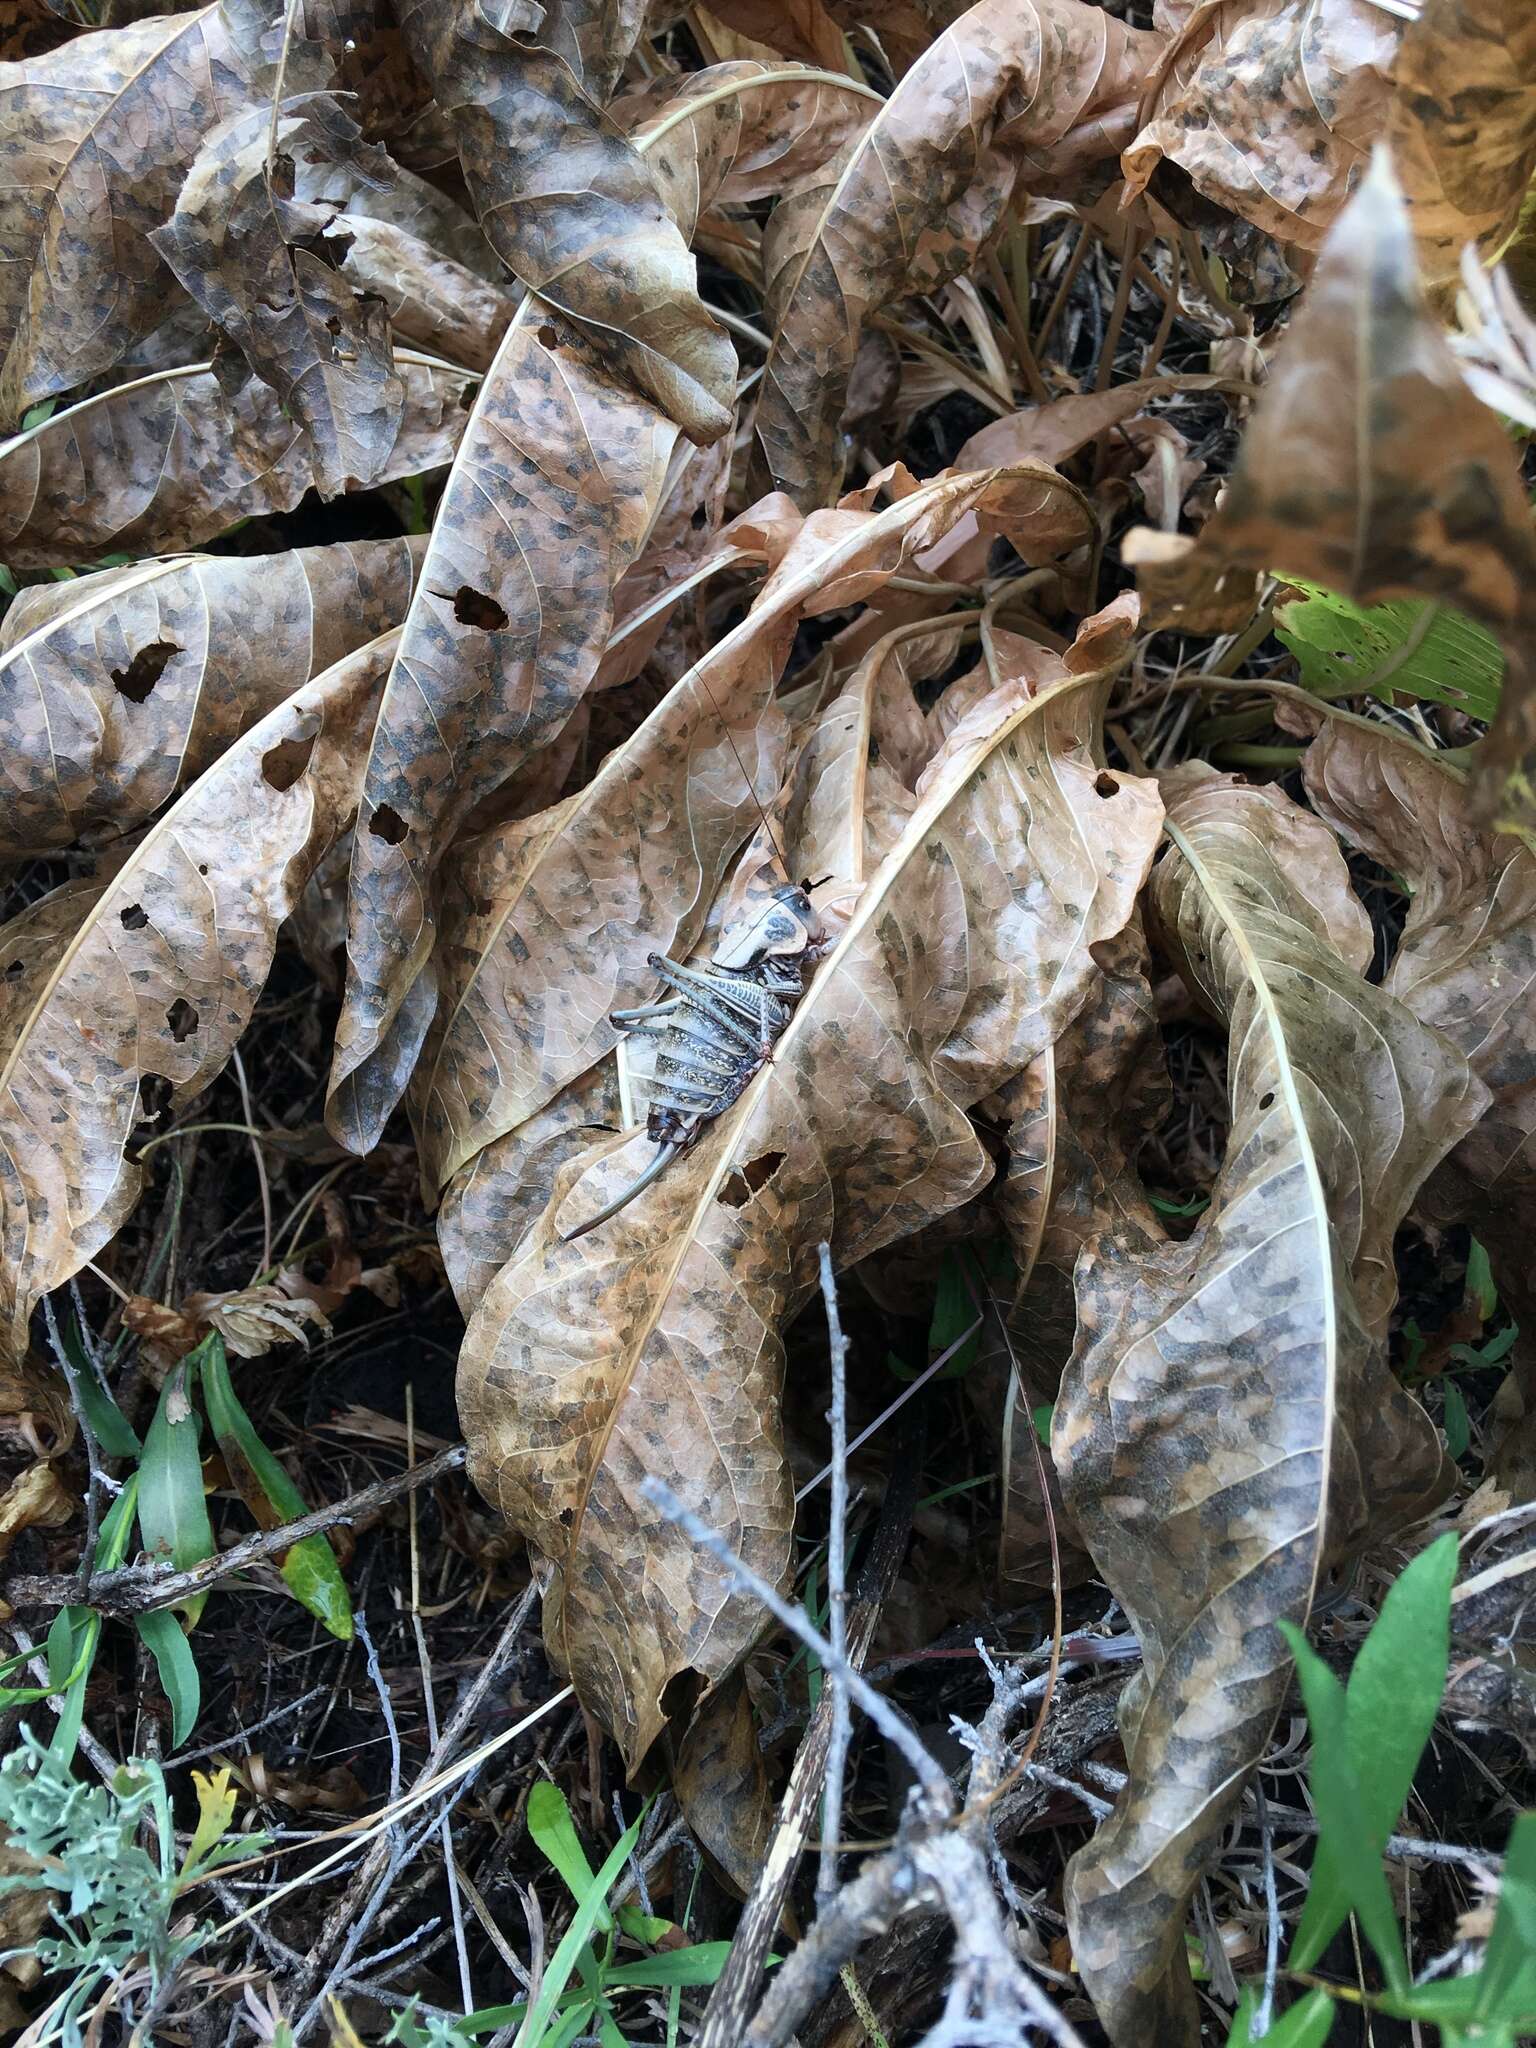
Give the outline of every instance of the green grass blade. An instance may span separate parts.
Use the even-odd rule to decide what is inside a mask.
[[[1359,1792],[1364,1825],[1378,1855],[1401,1812],[1432,1730],[1448,1672],[1450,1599],[1457,1567],[1456,1537],[1446,1533],[1411,1562],[1389,1589],[1378,1617],[1357,1654],[1347,1685],[1345,1713],[1347,1755]],[[1331,1841],[1324,1835],[1315,1854],[1307,1902],[1287,1961],[1292,1969],[1311,1970],[1348,1914],[1348,1890]]]

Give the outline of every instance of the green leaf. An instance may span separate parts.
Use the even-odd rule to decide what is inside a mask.
[[[937,1377],[944,1380],[962,1377],[974,1363],[979,1348],[980,1330],[971,1327],[979,1322],[977,1307],[957,1252],[951,1247],[943,1255],[928,1337],[929,1361],[941,1356],[970,1331],[970,1335]]]
[[[1327,1843],[1347,1910],[1353,1908],[1379,1958],[1390,1990],[1401,1995],[1410,1989],[1410,1980],[1389,1889],[1383,1872],[1379,1843],[1368,1829],[1361,1790],[1350,1759],[1344,1688],[1294,1625],[1282,1620],[1279,1625],[1292,1649],[1312,1735],[1311,1788],[1321,1827],[1319,1850]]]
[[[173,1712],[173,1745],[178,1748],[187,1740],[195,1725],[200,1705],[200,1681],[197,1666],[178,1616],[168,1607],[135,1616],[137,1631],[154,1656],[161,1684]]]
[[[1447,1450],[1452,1459],[1460,1459],[1466,1452],[1470,1443],[1470,1420],[1464,1396],[1454,1380],[1447,1376],[1442,1381],[1442,1394],[1444,1405],[1444,1429]]]
[[[1470,1242],[1464,1287],[1465,1296],[1476,1308],[1480,1321],[1485,1324],[1493,1318],[1498,1308],[1499,1296],[1492,1274],[1488,1254],[1481,1242],[1474,1237]]]
[[[1041,1444],[1048,1450],[1050,1446],[1051,1432],[1054,1414],[1055,1402],[1039,1403],[1031,1409],[1031,1418],[1037,1436]]]
[[[675,1923],[661,1917],[647,1914],[637,1907],[625,1906],[619,1908],[616,1916],[620,1929],[633,1940],[648,1948],[653,1948],[672,1933]]]
[[[603,1988],[663,1988],[675,1985],[696,1987],[714,1985],[723,1969],[733,1945],[728,1941],[714,1941],[663,1951],[653,1956],[605,1969],[602,1974]]]
[[[211,1339],[170,1370],[146,1437],[141,1463],[138,1513],[141,1541],[153,1562],[169,1562],[180,1571],[213,1555],[214,1543],[205,1497],[199,1447],[200,1423],[191,1399],[198,1369]],[[192,1622],[201,1613],[206,1594],[185,1603]]]
[[[1335,2013],[1333,2002],[1322,1988],[1314,1988],[1283,2014],[1272,2020],[1268,2032],[1261,2037],[1265,2048],[1322,2048],[1331,2030]],[[1244,1990],[1227,2039],[1227,2048],[1249,2048],[1253,2038],[1249,2030],[1259,2005],[1258,1993],[1250,1988]]]
[[[65,1700],[48,1747],[49,1754],[67,1765],[73,1759],[83,1721],[85,1694],[100,1639],[102,1622],[99,1612],[75,1606],[62,1611],[68,1617],[74,1665],[63,1687]],[[102,1521],[93,1561],[96,1570],[113,1570],[123,1562],[137,1511],[141,1480],[138,1471],[131,1475]],[[49,1634],[50,1653],[60,1624],[57,1618]]]
[[[1491,2022],[1530,2022],[1536,2018],[1536,1812],[1519,1814],[1512,1828],[1501,1880],[1498,1907],[1479,1978],[1479,1991],[1474,2018]]]
[[[75,1313],[72,1308],[61,1323],[60,1339],[72,1372],[73,1389],[87,1424],[107,1457],[116,1459],[137,1458],[142,1450],[140,1439],[97,1374],[81,1335]]]
[[[1328,696],[1370,691],[1387,699],[1394,692],[1457,706],[1477,719],[1490,720],[1498,708],[1504,657],[1492,636],[1458,611],[1431,601],[1405,600],[1364,608],[1324,587],[1287,578],[1304,596],[1281,604],[1275,614],[1275,634],[1298,662],[1303,686]]]
[[[642,1816],[621,1837],[588,1887],[546,1969],[537,1998],[525,2023],[523,2038],[533,2043],[542,2043],[543,2034],[572,1975],[585,1952],[600,1916],[607,1915],[610,1927],[612,1923],[605,1901],[639,1838]]]
[[[262,1441],[233,1389],[222,1339],[215,1332],[206,1343],[201,1377],[208,1418],[231,1479],[253,1516],[263,1528],[278,1528],[308,1513],[308,1505],[277,1458]],[[280,1571],[293,1596],[339,1640],[349,1641],[353,1634],[353,1614],[349,1593],[331,1545],[322,1532],[296,1542],[281,1558]]]
[[[527,1827],[535,1843],[565,1883],[579,1906],[588,1896],[596,1879],[581,1843],[565,1796],[558,1786],[542,1778],[531,1788],[526,1811]],[[595,1924],[604,1935],[612,1930],[613,1920],[606,1907],[601,1905]]]
[[[1450,1598],[1457,1566],[1457,1539],[1446,1533],[1413,1560],[1389,1589],[1380,1613],[1355,1659],[1346,1695],[1344,1763],[1358,1788],[1366,1843],[1376,1860],[1401,1812],[1434,1725],[1448,1670]],[[1315,1853],[1308,1897],[1288,1960],[1292,1969],[1311,1969],[1348,1913],[1349,1887],[1336,1857],[1336,1844],[1325,1831]]]

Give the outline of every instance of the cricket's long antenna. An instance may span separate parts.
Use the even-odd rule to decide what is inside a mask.
[[[741,772],[745,786],[759,812],[760,818],[786,882],[792,880],[787,853],[775,829],[769,812],[758,797],[754,781],[741,755],[730,727],[709,683],[705,670],[709,658],[707,654],[693,671],[694,677],[702,687]]]

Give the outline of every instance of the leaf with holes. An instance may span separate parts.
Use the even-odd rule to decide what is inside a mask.
[[[349,543],[252,558],[184,557],[146,562],[22,591],[0,622],[0,722],[8,770],[0,804],[0,855],[10,857],[125,834],[144,822],[177,790],[204,773],[234,740],[298,686],[400,621],[407,606],[424,540]]]
[[[882,512],[833,515],[830,538],[811,521],[745,619],[677,684],[628,743],[613,750],[584,790],[556,808],[512,827],[491,830],[455,857],[451,869],[457,908],[440,953],[441,1018],[418,1081],[414,1111],[425,1181],[433,1193],[486,1143],[516,1128],[613,1048],[620,1036],[607,1015],[646,980],[649,953],[689,951],[726,868],[784,779],[785,721],[771,702],[801,618],[817,612],[856,573],[867,595],[962,513],[1016,495],[1021,481],[1040,492],[1047,519],[1075,494],[1048,473],[982,474],[937,480]]]
[[[151,374],[82,401],[0,445],[0,559],[19,569],[88,563],[111,551],[167,553],[200,546],[246,517],[292,510],[316,480],[310,445],[297,423],[284,415],[273,391],[254,379],[227,396],[208,363]],[[400,429],[380,482],[440,468],[453,459],[478,382],[470,372],[403,349],[395,359],[407,393]]]
[[[773,337],[755,422],[766,475],[806,510],[835,497],[843,466],[838,425],[863,323],[898,296],[935,290],[964,267],[998,222],[1026,152],[1034,176],[1114,154],[1120,139],[1129,137],[1137,92],[1162,40],[1079,0],[981,0],[935,40],[858,140],[782,200],[763,237],[765,292]]]
[[[370,758],[350,891],[347,985],[328,1094],[327,1121],[338,1141],[359,1152],[372,1147],[405,1089],[435,1011],[436,880],[443,851],[469,816],[560,731],[593,681],[611,627],[615,589],[639,556],[665,499],[676,430],[661,411],[613,381],[573,328],[531,296],[514,319],[482,388],[440,506]],[[757,132],[746,122],[720,132],[693,119],[669,129],[663,113],[647,132],[668,148],[691,204],[706,205]],[[698,159],[689,158],[690,137],[711,144]]]
[[[736,367],[734,350],[698,297],[694,262],[641,157],[601,113],[640,23],[633,11],[600,8],[578,0],[554,0],[542,9],[537,42],[503,31],[530,25],[512,7],[494,19],[480,0],[411,0],[398,14],[407,43],[453,126],[465,179],[483,230],[505,264],[530,290],[578,325],[605,362],[697,441],[713,441],[732,423]]]
[[[782,1583],[790,1558],[792,1495],[780,1429],[781,1326],[816,1286],[816,1245],[826,1238],[846,1265],[956,1206],[988,1179],[990,1164],[965,1112],[1035,1056],[1065,1027],[1092,980],[1092,946],[1124,928],[1155,848],[1162,809],[1152,786],[1105,773],[1097,748],[1099,711],[1134,616],[1120,603],[1084,634],[1082,659],[1096,665],[985,727],[961,731],[932,765],[911,824],[869,883],[766,1064],[735,1104],[639,1198],[574,1243],[560,1238],[633,1179],[653,1149],[642,1133],[604,1141],[562,1170],[550,1206],[473,1316],[460,1362],[459,1399],[476,1480],[551,1567],[544,1619],[551,1649],[634,1765],[658,1735],[685,1672],[714,1686],[750,1646],[761,1622],[712,1562],[640,1497],[641,1479],[662,1477],[766,1577]]]
[[[357,126],[331,97],[315,89],[328,74],[329,65],[301,67],[292,56],[283,81],[293,96],[273,111],[261,105],[228,119],[208,136],[186,176],[171,217],[149,238],[181,283],[303,428],[312,447],[315,485],[325,497],[375,481],[388,465],[403,414],[404,384],[395,369],[386,303],[376,294],[354,288],[346,265],[351,241],[335,227],[332,209],[294,197],[296,156],[311,164],[342,163],[384,185],[394,170],[385,152],[363,144]]]
[[[1199,2025],[1183,1947],[1186,1907],[1284,1703],[1292,1665],[1276,1623],[1304,1624],[1323,1571],[1366,1540],[1433,1507],[1447,1482],[1436,1430],[1388,1369],[1384,1339],[1396,1289],[1392,1236],[1417,1190],[1445,1153],[1474,1126],[1487,1096],[1460,1053],[1360,975],[1370,938],[1332,835],[1275,790],[1246,788],[1193,763],[1166,786],[1174,845],[1154,873],[1151,902],[1193,996],[1228,1024],[1232,1127],[1212,1202],[1188,1240],[1157,1242],[1107,1232],[1086,1247],[1076,1270],[1079,1334],[1055,1410],[1051,1446],[1077,1526],[1141,1640],[1144,1664],[1121,1706],[1129,1779],[1112,1815],[1068,1867],[1067,1904],[1076,1961],[1113,2042],[1195,2043]]]
[[[169,214],[188,163],[208,129],[251,104],[265,86],[276,49],[264,54],[265,11],[243,0],[140,22],[74,38],[64,49],[8,67],[0,78],[0,240],[8,258],[0,268],[0,418],[13,423],[30,402],[73,389],[108,369],[163,319],[171,286],[151,243],[151,233]]]
[[[148,829],[111,874],[65,884],[0,929],[0,1147],[0,1344],[12,1358],[25,1353],[31,1309],[40,1295],[69,1279],[107,1243],[135,1205],[143,1174],[128,1150],[219,1072],[245,1028],[267,976],[279,927],[356,803],[363,753],[395,636],[386,634],[296,691],[243,736]]]

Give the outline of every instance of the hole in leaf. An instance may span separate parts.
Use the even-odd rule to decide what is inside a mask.
[[[184,998],[178,997],[166,1012],[166,1021],[175,1042],[180,1045],[196,1030],[199,1019],[197,1010]]]
[[[558,1519],[563,1527],[570,1527],[574,1518],[574,1510],[569,1506],[565,1506],[559,1512]]]
[[[461,389],[458,400],[458,409],[467,413],[473,406],[478,386],[474,384],[466,384]]]
[[[545,323],[540,328],[538,332],[538,340],[544,348],[552,350],[558,345],[559,335],[553,324]]]
[[[1261,1111],[1266,1111],[1272,1107],[1275,1100],[1275,1094],[1271,1091],[1265,1093],[1259,1100],[1259,1107]]]
[[[716,1199],[723,1204],[739,1210],[774,1176],[786,1157],[782,1151],[772,1151],[759,1156],[740,1169],[733,1169],[722,1184]]]
[[[1118,794],[1120,787],[1118,780],[1111,774],[1106,771],[1097,776],[1094,787],[1097,795],[1105,800]]]
[[[207,863],[200,863],[198,870],[199,874],[206,877],[210,871]]]
[[[397,811],[390,804],[382,804],[375,810],[369,822],[369,830],[371,835],[384,840],[387,845],[398,846],[406,837],[407,827]]]
[[[265,753],[262,759],[263,780],[275,791],[282,792],[291,788],[305,772],[312,756],[318,735],[317,731],[303,737],[297,736],[280,741]]]
[[[162,1123],[169,1113],[173,1092],[173,1083],[166,1076],[147,1072],[139,1078],[139,1112],[141,1121],[152,1125]]]
[[[182,650],[177,644],[167,641],[155,641],[144,646],[135,653],[125,668],[110,670],[111,678],[118,692],[132,703],[141,704],[147,700],[171,659]]]
[[[707,508],[701,504],[694,509],[691,518],[690,524],[694,530],[702,530],[706,524],[708,516]]]
[[[12,983],[22,978],[25,972],[25,964],[23,960],[17,959],[8,964],[4,972],[4,980]]]
[[[124,908],[120,913],[120,922],[125,930],[134,931],[144,929],[149,921],[147,913],[140,904],[132,904]]]
[[[504,630],[509,624],[508,612],[492,597],[465,584],[454,594],[453,603],[455,616],[459,623],[488,631]]]

